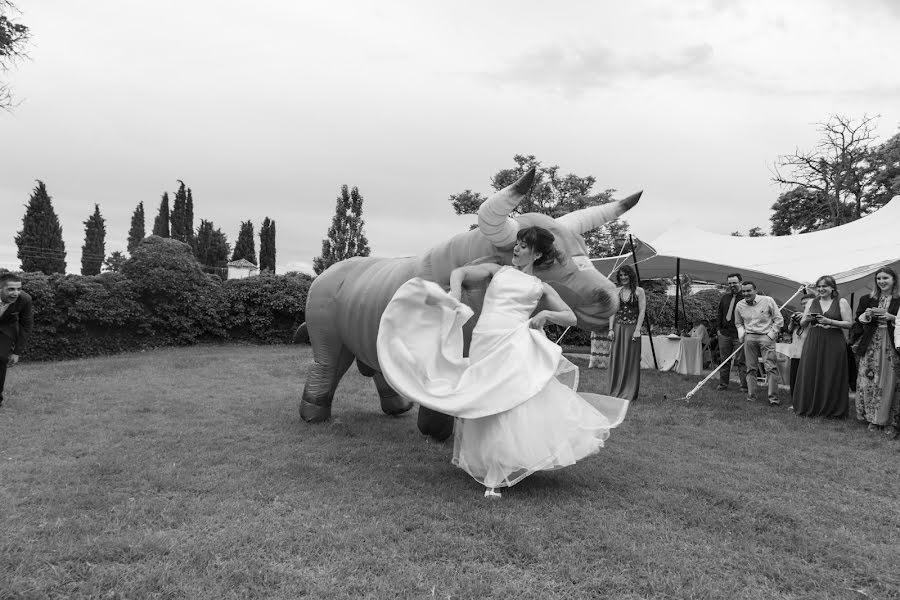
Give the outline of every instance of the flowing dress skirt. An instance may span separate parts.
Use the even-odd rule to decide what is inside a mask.
[[[453,464],[463,469],[482,485],[493,488],[512,486],[536,471],[556,469],[571,465],[603,448],[611,430],[624,420],[628,404],[620,399],[576,391],[578,382],[577,367],[562,357],[560,372],[535,396],[511,409],[491,416],[473,419],[458,418],[455,423]]]
[[[608,373],[609,379],[609,386],[608,395],[632,401],[638,397],[640,384],[641,340],[632,340],[635,329],[635,324],[627,324],[619,322],[614,322],[614,339],[611,347]]]
[[[877,327],[864,356],[860,360],[858,369],[856,401],[857,418],[876,425],[892,425],[899,409],[895,393],[895,376],[893,363],[897,358],[889,339],[887,327]]]
[[[849,371],[845,338],[841,329],[813,326],[810,330],[804,344],[798,370],[793,399],[794,412],[801,416],[842,418],[847,416],[849,409]]]
[[[547,339],[543,332],[529,328],[527,318],[533,305],[523,306],[521,322],[492,331],[483,329],[485,314],[484,310],[473,335],[469,357],[463,357],[462,325],[472,316],[472,311],[431,282],[415,278],[400,287],[382,315],[378,336],[379,366],[392,388],[403,396],[433,410],[455,417],[453,462],[486,487],[511,486],[535,471],[554,469],[570,465],[602,448],[611,431],[623,421],[629,404],[625,399],[576,392],[579,368],[563,357],[560,347]],[[531,300],[535,303],[541,292],[540,283],[526,275],[496,274],[491,285],[534,287]],[[506,303],[527,293],[517,287],[501,288]]]

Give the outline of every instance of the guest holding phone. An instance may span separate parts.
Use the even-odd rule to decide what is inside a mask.
[[[867,424],[870,431],[883,431],[892,436],[896,433],[895,424],[900,403],[895,391],[896,385],[895,369],[900,359],[892,342],[895,335],[896,314],[900,308],[900,291],[896,274],[890,267],[882,267],[876,272],[873,291],[860,299],[856,314],[856,320],[863,325],[862,334],[854,349],[859,361],[857,381],[856,410],[857,419]]]
[[[801,416],[845,418],[849,411],[849,368],[847,359],[845,331],[852,326],[852,312],[848,302],[839,296],[835,280],[830,276],[822,276],[816,282],[816,296],[804,311],[799,324],[810,327],[801,355],[793,399],[795,413]]]

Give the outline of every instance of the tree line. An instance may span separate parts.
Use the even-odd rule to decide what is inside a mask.
[[[254,236],[254,226],[252,220],[242,221],[233,250],[225,234],[209,220],[201,219],[199,226],[194,229],[194,207],[191,189],[178,179],[179,186],[170,209],[169,193],[163,192],[154,222],[151,235],[174,239],[188,244],[201,266],[212,271],[225,268],[228,262],[244,259],[260,267],[260,271],[274,272],[276,260],[276,223],[266,216],[259,233],[260,249],[258,264]],[[33,190],[26,208],[22,227],[15,239],[18,249],[17,256],[24,272],[66,273],[66,251],[59,220],[44,182],[39,180]],[[82,248],[81,275],[97,275],[103,270],[119,272],[126,259],[125,255],[117,250],[106,256],[106,223],[97,203],[93,211],[83,223],[85,228],[85,240]],[[132,215],[127,240],[127,252],[131,255],[146,237],[144,202],[139,202]]]

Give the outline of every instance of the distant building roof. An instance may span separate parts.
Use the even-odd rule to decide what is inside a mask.
[[[228,262],[226,266],[233,267],[254,268],[258,268],[257,265],[251,262],[244,258],[240,258],[242,259]]]

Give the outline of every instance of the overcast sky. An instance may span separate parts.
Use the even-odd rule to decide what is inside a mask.
[[[79,273],[85,221],[97,203],[107,223],[106,251],[125,250],[130,218],[138,202],[144,201],[149,233],[163,191],[173,196],[180,178],[193,192],[196,228],[201,218],[212,220],[234,244],[241,220],[253,220],[257,237],[265,216],[277,221],[277,271],[310,270],[333,214],[342,183],[358,187],[364,198],[364,220],[373,256],[411,256],[468,227],[473,218],[455,216],[447,197],[466,189],[488,193],[491,174],[512,166],[514,154],[531,154],[566,173],[596,176],[597,190],[616,188],[620,197],[643,188],[641,204],[626,216],[634,233],[649,242],[679,217],[716,233],[769,226],[769,208],[781,190],[770,181],[777,156],[813,146],[818,137],[815,125],[835,112],[853,117],[877,115],[880,142],[897,133],[900,122],[900,3],[893,0],[729,0],[600,2],[468,1],[393,0],[386,2],[256,0],[251,3],[220,0],[17,0],[23,22],[32,29],[31,59],[7,74],[21,103],[12,114],[0,112],[0,266],[19,268],[14,239],[36,179],[44,180],[63,228],[69,272]]]

